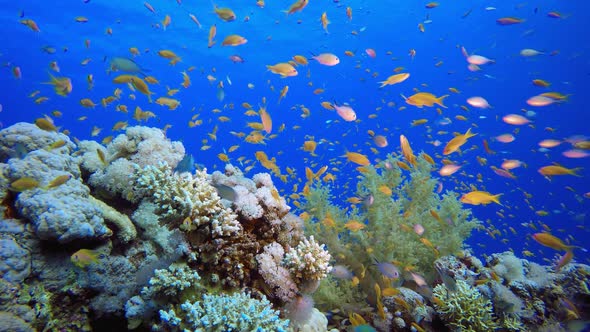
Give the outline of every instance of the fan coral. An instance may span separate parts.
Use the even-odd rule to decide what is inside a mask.
[[[269,301],[265,298],[260,300],[252,298],[248,295],[243,293],[236,293],[232,295],[210,295],[206,294],[202,296],[202,301],[194,302],[186,301],[180,305],[167,311],[160,309],[160,317],[163,325],[174,331],[181,331],[185,330],[198,331],[286,331],[289,321],[280,319],[277,311],[273,310]]]
[[[456,280],[456,291],[449,291],[443,284],[439,284],[434,288],[433,293],[437,300],[433,301],[436,310],[455,331],[465,331],[482,332],[494,330],[497,326],[493,318],[492,302],[486,298],[475,288],[461,280]]]

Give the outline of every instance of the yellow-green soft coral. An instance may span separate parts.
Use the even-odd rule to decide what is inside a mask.
[[[498,327],[494,320],[491,301],[482,295],[476,288],[472,287],[463,280],[457,280],[456,285],[456,289],[453,291],[448,290],[444,284],[439,284],[434,288],[433,293],[435,299],[433,302],[436,310],[450,327],[455,331],[468,332],[483,332],[492,331]]]
[[[433,263],[438,257],[459,253],[463,247],[464,241],[479,222],[471,217],[471,211],[463,208],[455,193],[448,191],[442,195],[436,192],[437,180],[431,177],[432,166],[420,156],[408,175],[397,166],[398,159],[390,156],[376,167],[367,166],[357,186],[356,196],[373,202],[358,208],[343,209],[333,204],[330,189],[326,184],[317,183],[311,187],[302,208],[312,217],[307,220],[306,233],[313,236],[320,242],[325,244],[337,263],[349,267],[357,277],[366,272],[366,277],[361,280],[360,286],[367,295],[373,292],[374,283],[382,281],[382,275],[375,266],[375,262],[393,262],[401,269],[407,268],[430,279],[435,277]],[[362,223],[365,228],[355,231],[349,230],[344,226],[352,220]],[[344,302],[352,299],[339,299]]]

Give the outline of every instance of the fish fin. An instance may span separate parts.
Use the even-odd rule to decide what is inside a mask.
[[[443,100],[448,97],[450,96],[447,94],[445,95],[444,95],[438,98],[436,98],[437,102],[437,104],[444,108],[449,108],[443,104]]]

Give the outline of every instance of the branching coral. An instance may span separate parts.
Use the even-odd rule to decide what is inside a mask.
[[[241,226],[235,221],[236,215],[222,205],[215,189],[208,183],[206,171],[198,171],[193,175],[186,173],[175,173],[166,163],[162,163],[158,166],[146,166],[142,169],[135,165],[137,171],[134,175],[133,200],[138,201],[146,199],[156,204],[157,208],[156,212],[165,220],[189,220],[182,226],[189,230],[195,229],[203,225],[211,225],[213,232],[217,234],[230,235],[239,231]]]
[[[286,331],[289,321],[280,319],[277,311],[273,310],[269,301],[265,298],[260,300],[252,298],[248,295],[243,293],[236,293],[232,295],[203,295],[202,300],[194,303],[187,301],[177,307],[166,310],[160,310],[160,317],[163,325],[174,331],[181,331],[185,330],[198,331],[279,331]]]
[[[213,278],[220,281],[226,287],[238,287],[250,284],[257,268],[256,263],[256,255],[260,254],[264,246],[277,241],[283,247],[296,246],[302,237],[302,226],[295,217],[288,214],[289,208],[274,186],[268,174],[259,174],[255,176],[255,181],[244,177],[241,171],[235,167],[227,164],[225,174],[215,171],[211,176],[211,183],[231,187],[235,195],[234,201],[222,200],[222,202],[237,212],[236,227],[236,231],[231,233],[215,231],[216,220],[211,221],[212,228],[207,224],[200,225],[193,231],[189,235],[196,251],[200,253],[199,260],[201,264],[209,266]]]
[[[291,248],[285,255],[284,262],[296,279],[302,281],[316,281],[325,278],[332,268],[330,265],[331,256],[325,248],[325,245],[321,245],[316,242],[313,236],[308,239],[303,239],[296,248]]]
[[[492,331],[498,326],[494,321],[491,301],[483,296],[478,290],[461,280],[457,280],[456,285],[456,289],[453,291],[448,290],[444,284],[437,285],[433,291],[433,295],[437,298],[434,302],[435,309],[443,318],[455,331],[476,332],[481,332]]]
[[[263,252],[256,256],[258,264],[258,271],[261,275],[268,286],[269,285],[274,290],[274,294],[280,299],[285,302],[287,302],[294,298],[300,292],[292,277],[289,270],[281,264],[284,257],[284,248],[278,243],[274,242],[264,247]]]

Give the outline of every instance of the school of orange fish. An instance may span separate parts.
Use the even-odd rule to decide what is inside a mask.
[[[437,168],[438,175],[452,179],[444,182],[446,187],[461,193],[461,203],[474,205],[501,204],[495,214],[507,223],[505,230],[492,223],[487,223],[487,233],[493,237],[519,233],[518,225],[525,227],[519,231],[525,234],[542,230],[530,238],[545,246],[570,253],[572,247],[550,234],[553,228],[540,219],[552,213],[536,207],[533,194],[509,181],[505,191],[521,191],[524,195],[521,201],[500,202],[502,193],[491,193],[485,190],[486,182],[498,179],[460,172],[466,163],[465,154],[475,154],[480,167],[488,167],[507,181],[517,179],[517,168],[526,166],[527,160],[502,158],[489,144],[505,147],[515,141],[522,128],[535,128],[533,109],[565,107],[570,97],[566,92],[548,91],[551,82],[537,78],[530,82],[544,91],[521,102],[531,108],[518,111],[502,111],[495,119],[515,127],[513,131],[492,137],[480,134],[474,110],[494,108],[483,96],[464,96],[456,87],[448,87],[448,94],[438,95],[428,92],[428,84],[422,83],[407,96],[398,87],[417,83],[417,78],[408,71],[415,58],[421,56],[419,43],[412,49],[391,51],[379,44],[368,45],[363,52],[341,48],[306,56],[300,54],[301,46],[293,45],[293,57],[280,59],[257,70],[257,75],[265,75],[269,98],[276,99],[276,106],[263,97],[256,108],[242,94],[241,99],[225,100],[228,86],[241,84],[251,90],[258,89],[252,82],[232,81],[231,73],[218,78],[218,68],[200,68],[186,49],[140,49],[129,41],[128,53],[104,60],[108,64],[107,73],[88,73],[84,78],[88,96],[79,100],[80,107],[93,109],[99,106],[119,113],[108,115],[116,120],[107,136],[99,125],[92,128],[90,137],[101,137],[104,145],[130,124],[160,125],[167,120],[167,110],[181,112],[189,128],[199,129],[190,140],[200,137],[200,149],[215,151],[220,162],[240,164],[247,173],[259,165],[293,188],[281,190],[295,207],[307,193],[309,182],[317,180],[333,184],[344,190],[353,191],[356,173],[345,173],[346,163],[354,164],[361,173],[367,165],[376,165],[387,153],[402,154],[406,162],[398,162],[401,169],[410,170],[416,160],[410,144],[426,147],[430,152],[420,154]],[[284,21],[318,25],[319,34],[330,38],[329,25],[334,21],[355,28],[350,32],[361,46],[364,28],[353,26],[355,8],[335,1],[330,5],[297,0],[282,11],[259,16],[255,12],[267,10],[264,0],[259,0],[235,9],[215,5],[207,11],[192,12],[189,5],[177,0],[180,10],[165,13],[158,10],[156,3],[137,2],[136,9],[150,15],[146,28],[151,27],[155,33],[170,33],[176,21],[192,21],[200,39],[192,41],[208,48],[232,48],[233,55],[213,61],[221,67],[232,66],[240,72],[249,63],[239,52],[241,45],[254,42],[271,43],[272,36],[261,37],[242,36],[234,31],[219,39],[218,31],[231,31],[232,22],[239,20],[253,24],[270,18],[277,25]],[[366,89],[382,102],[372,112],[361,106],[361,96],[326,95],[331,85],[312,81],[312,73],[321,66],[338,68],[345,60],[370,75],[374,87]],[[50,61],[48,80],[31,92],[28,96],[46,112],[55,99],[69,96],[75,88],[82,90],[81,78],[62,75],[58,61]],[[546,137],[538,142],[537,153],[543,154],[560,145],[572,145],[562,154],[576,165],[590,155],[590,139],[567,132],[557,139],[556,128],[546,127],[541,135]],[[489,65],[502,66],[498,61],[469,51],[467,47],[456,46],[456,54],[463,59],[469,73],[476,75],[485,71]],[[213,100],[207,104],[189,105],[174,96],[190,89],[196,79],[215,87],[215,96],[198,96]],[[406,128],[423,127],[424,144],[419,144],[415,133],[411,142],[402,126],[385,128],[386,119],[396,115],[395,111],[415,112],[416,117]],[[166,82],[148,74],[136,63],[148,54],[166,59],[169,66]],[[550,179],[565,175],[583,177],[581,168],[564,166],[549,161],[538,169],[539,177]],[[342,133],[342,140],[329,139],[327,133],[306,129],[306,123],[315,114],[329,111],[331,119],[324,124],[331,131]],[[60,117],[78,114],[73,110],[55,110],[36,121],[38,125],[53,130]],[[305,85],[308,95],[318,100],[317,105],[304,105],[288,97],[290,87]],[[43,34],[43,17],[28,18],[24,9],[18,22],[32,34]],[[305,178],[297,165],[279,165],[296,148],[308,154],[304,157]],[[372,59],[403,63],[407,66],[392,66],[391,74],[381,74],[370,69]],[[527,206],[540,218],[523,223],[515,215],[517,206]],[[508,16],[495,19],[498,28],[527,23],[525,18]],[[581,204],[590,199],[589,187],[567,187]],[[98,79],[112,86],[112,95],[98,97],[92,91]],[[558,51],[548,53],[524,47],[517,56],[528,58],[556,55]],[[37,69],[8,64],[15,80],[27,80],[25,73]],[[325,6],[326,10],[313,23],[303,14],[311,6]],[[434,129],[454,122],[471,124],[450,136],[450,132]],[[69,18],[77,24],[92,24],[92,12]],[[269,148],[278,136],[289,137],[293,148],[286,146]],[[566,20],[567,16],[556,11],[548,11],[544,14],[548,20]],[[417,24],[417,34],[427,34],[428,16]],[[117,35],[117,26],[97,26],[107,36]],[[445,3],[431,2],[424,5],[424,11],[434,11]],[[376,91],[391,89],[397,97],[380,97]],[[142,94],[150,104],[150,111],[137,105]],[[92,40],[79,36],[83,41],[82,51],[92,49]],[[435,124],[423,109],[434,109],[438,117]],[[475,10],[495,11],[494,6],[463,12],[462,19]],[[78,121],[91,121],[95,113],[78,117]],[[86,57],[79,62],[83,66],[99,59]],[[576,240],[569,234],[560,234],[568,244]],[[59,51],[48,46],[42,52],[53,53]],[[556,188],[560,182],[552,180],[547,186]],[[361,203],[351,196],[346,202],[353,204]],[[280,119],[280,126],[273,126],[273,118]],[[436,60],[435,69],[443,65],[443,60]],[[238,104],[245,110],[243,114],[237,114]],[[524,249],[523,255],[531,256],[536,254]],[[224,145],[237,138],[241,143]],[[297,77],[306,71],[306,80]],[[47,84],[58,97],[53,98]],[[384,192],[391,192],[391,188],[379,188]],[[173,126],[166,124],[162,130],[168,130]],[[219,106],[208,110],[218,100]],[[335,97],[349,101],[336,102]],[[390,145],[390,140],[401,143]],[[359,222],[356,230],[363,229]]]

